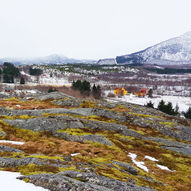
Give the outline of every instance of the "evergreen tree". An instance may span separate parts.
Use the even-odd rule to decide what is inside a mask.
[[[20,83],[21,84],[25,84],[25,79],[22,77],[21,76]]]
[[[165,103],[162,99],[159,103],[158,108],[158,110],[163,111],[164,111]]]
[[[95,99],[96,99],[97,93],[97,88],[94,83],[92,90],[92,94]]]
[[[43,70],[35,68],[33,69],[31,66],[29,69],[29,74],[31,75],[38,76],[42,74],[43,72]]]
[[[48,93],[54,92],[58,90],[55,88],[50,87],[48,90]]]
[[[15,77],[19,77],[20,75],[19,69],[15,67],[12,63],[6,62],[3,64],[3,79],[4,83],[14,83],[14,79]]]
[[[98,84],[97,89],[97,99],[100,99],[101,97],[102,90],[101,92],[101,88]]]
[[[85,95],[89,96],[91,91],[91,89],[90,82],[89,82],[85,80],[82,82],[82,86],[80,92]]]
[[[151,101],[147,103],[146,107],[153,108],[154,108],[154,105]]]
[[[183,113],[185,117],[185,118],[190,119],[191,119],[191,107],[189,107],[189,109],[185,112]]]

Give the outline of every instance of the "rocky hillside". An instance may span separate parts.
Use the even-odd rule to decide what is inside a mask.
[[[191,32],[189,32],[178,37],[170,39],[148,48],[142,51],[127,55],[117,57],[116,60],[118,64],[148,64],[169,65],[191,64]]]
[[[45,95],[39,96],[29,100],[12,98],[0,100],[0,136],[2,141],[0,141],[0,164],[1,170],[15,171],[20,172],[23,176],[17,178],[54,191],[149,191],[153,190],[180,191],[180,190],[189,191],[191,187],[191,125],[190,121],[176,117],[169,116],[156,110],[137,105],[120,102],[111,103],[106,101],[84,100],[77,99],[58,92]],[[5,141],[16,141],[24,144],[13,144]]]

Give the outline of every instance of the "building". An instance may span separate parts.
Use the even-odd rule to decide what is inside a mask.
[[[117,95],[118,95],[122,96],[127,94],[127,91],[123,88],[115,88],[114,90],[114,94]]]

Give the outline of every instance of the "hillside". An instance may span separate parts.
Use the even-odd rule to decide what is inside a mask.
[[[180,118],[167,115],[157,110],[123,102],[108,102],[104,100],[98,100],[78,99],[59,92],[55,92],[47,94],[33,97],[28,100],[19,98],[5,98],[0,100],[0,164],[1,170],[19,172],[23,175],[17,178],[53,191],[93,191],[148,191],[155,190],[178,191],[180,190],[189,191],[191,186],[191,125],[190,121]]]
[[[117,56],[116,60],[118,64],[147,64],[168,65],[174,65],[187,64],[191,64],[191,32],[188,32],[178,37],[170,39],[153,46],[139,52],[134,53],[122,56]]]

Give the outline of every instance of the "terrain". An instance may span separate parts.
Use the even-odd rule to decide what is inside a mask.
[[[1,170],[19,172],[23,175],[18,178],[28,183],[31,183],[53,191],[58,191],[81,190],[85,191],[96,190],[135,191],[166,190],[171,191],[180,190],[189,191],[191,186],[191,121],[185,119],[168,115],[157,110],[134,104],[123,102],[109,102],[105,100],[81,99],[69,96],[60,92],[47,93],[49,94],[35,95],[29,99],[23,98],[1,98],[0,103],[0,135],[1,139],[0,144],[0,164]]]

